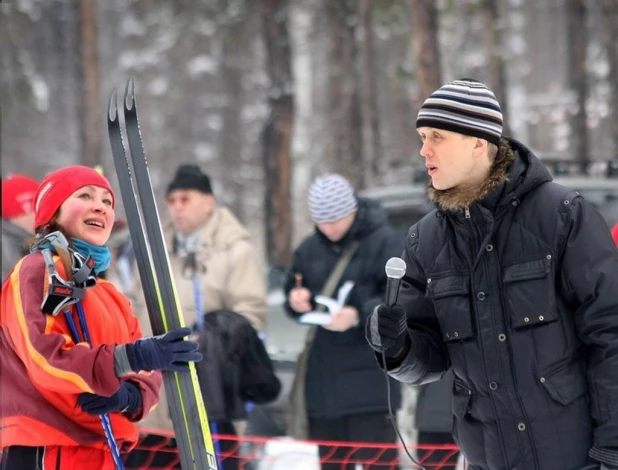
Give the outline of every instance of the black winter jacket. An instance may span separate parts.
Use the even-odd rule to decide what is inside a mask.
[[[472,467],[485,470],[562,470],[579,468],[587,463],[590,447],[618,448],[618,251],[612,242],[606,222],[577,192],[555,184],[546,169],[530,151],[517,141],[503,139],[485,196],[463,209],[434,189],[433,195],[440,208],[445,199],[453,210],[434,210],[409,230],[403,257],[408,267],[398,299],[407,311],[411,347],[404,360],[388,372],[405,383],[418,384],[434,380],[452,365],[455,375],[453,410],[455,417],[454,436]]]
[[[387,379],[376,363],[371,350],[365,341],[364,326],[374,307],[384,300],[386,282],[385,265],[389,258],[400,255],[404,244],[404,236],[397,232],[388,225],[386,214],[378,203],[360,198],[356,219],[348,233],[339,243],[333,243],[318,230],[304,240],[294,253],[293,267],[285,287],[286,297],[295,284],[294,273],[303,273],[303,285],[315,295],[320,294],[323,286],[345,247],[355,239],[360,240],[361,244],[348,265],[340,281],[339,286],[349,279],[356,283],[346,303],[359,310],[359,325],[344,332],[333,332],[319,327],[309,357],[306,382],[306,399],[308,416],[323,418],[334,418],[365,413],[387,412]],[[400,383],[390,379],[393,410],[399,409],[401,402]],[[286,303],[286,311],[293,318],[298,318],[298,314]]]

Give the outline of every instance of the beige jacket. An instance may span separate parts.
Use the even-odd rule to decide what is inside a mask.
[[[203,312],[208,312],[220,309],[232,310],[246,317],[257,331],[264,330],[267,310],[266,299],[265,273],[259,265],[255,251],[250,242],[250,236],[248,232],[228,209],[223,207],[216,207],[207,223],[199,234],[199,247],[197,257],[199,276],[201,281],[203,301]],[[192,280],[188,274],[183,274],[185,255],[173,253],[173,229],[170,225],[165,231],[165,239],[175,284],[184,319],[185,325],[192,326],[196,323],[195,297]],[[169,416],[165,393],[162,391],[158,407],[150,413],[149,417],[140,423],[140,427],[147,428],[172,430],[172,424]],[[136,285],[133,296],[135,316],[139,316],[144,336],[152,335],[152,333],[140,283]]]

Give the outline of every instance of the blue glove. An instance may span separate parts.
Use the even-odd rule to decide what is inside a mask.
[[[126,354],[131,370],[135,372],[157,370],[165,370],[177,372],[189,372],[189,362],[199,362],[202,358],[202,354],[197,351],[198,347],[198,343],[191,341],[186,341],[182,338],[191,334],[191,329],[186,327],[170,331],[163,335],[141,339],[135,342],[119,346],[125,348]]]
[[[111,412],[134,413],[138,411],[142,405],[142,398],[138,387],[129,381],[124,381],[117,392],[110,397],[106,397],[94,394],[87,393],[83,393],[78,396],[77,402],[87,414],[98,415]]]

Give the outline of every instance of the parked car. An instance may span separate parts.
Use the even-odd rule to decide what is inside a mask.
[[[403,185],[371,188],[361,192],[362,196],[381,202],[387,213],[390,221],[395,228],[405,233],[409,228],[426,214],[433,209],[433,205],[426,199],[426,189],[424,185],[417,184],[415,185]],[[610,225],[618,222],[618,178],[566,176],[558,176],[553,179],[557,183],[575,190],[596,207]]]
[[[595,206],[611,227],[618,221],[618,178],[581,177],[565,176],[556,176],[554,181],[564,186],[572,188],[576,190],[587,200]]]

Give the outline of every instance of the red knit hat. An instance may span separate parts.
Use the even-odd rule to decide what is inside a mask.
[[[616,223],[613,228],[612,230],[612,234],[614,241],[618,247],[618,223]]]
[[[10,219],[33,212],[33,201],[35,193],[39,185],[37,181],[25,175],[16,174],[2,180],[1,194],[2,198],[1,217],[4,219]]]
[[[112,195],[112,204],[115,205],[115,196],[111,187],[107,179],[97,171],[89,167],[83,166],[70,166],[55,171],[47,175],[43,180],[38,188],[35,197],[35,228],[47,224],[67,198],[75,191],[85,186],[92,185],[107,189]]]

